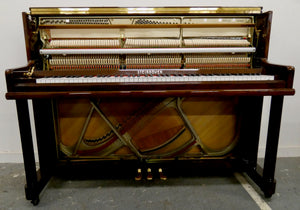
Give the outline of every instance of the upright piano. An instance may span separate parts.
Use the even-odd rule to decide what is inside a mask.
[[[204,171],[211,166],[225,166],[246,173],[268,198],[275,192],[275,181],[274,177],[283,101],[284,95],[294,95],[293,83],[294,67],[275,65],[267,62],[271,26],[272,12],[262,12],[262,8],[258,7],[241,8],[231,7],[107,8],[31,8],[29,13],[23,13],[23,19],[28,65],[23,68],[6,70],[7,92],[5,98],[16,101],[26,177],[26,198],[36,205],[39,201],[39,195],[50,179],[56,173],[73,169],[73,173],[82,172],[81,167],[94,165],[93,170],[108,171],[113,168],[122,168],[122,173],[129,172],[137,180],[165,179],[185,167],[184,171]],[[264,96],[271,96],[268,131],[263,167],[257,163],[257,159],[263,101]],[[34,121],[39,160],[35,160],[34,153],[31,121]],[[33,117],[29,115],[28,100],[32,101]],[[36,171],[36,161],[40,163]]]

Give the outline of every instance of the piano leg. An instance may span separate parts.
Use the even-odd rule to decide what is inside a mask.
[[[282,112],[283,100],[284,96],[272,96],[270,112],[267,138],[265,156],[263,174],[263,181],[264,185],[263,189],[262,189],[265,195],[265,197],[271,197],[273,193],[274,195],[276,184],[276,182],[274,178],[277,155],[279,137],[281,120]]]
[[[35,123],[36,131],[37,145],[39,153],[39,163],[42,176],[52,173],[54,167],[57,160],[57,156],[55,138],[54,126],[51,100],[43,99],[37,100],[39,99],[34,99],[33,102],[34,119]]]
[[[275,168],[276,164],[279,135],[281,120],[282,109],[283,101],[283,96],[272,96],[270,111],[269,118],[268,133],[267,138],[265,155],[264,160],[264,166],[263,168],[255,162],[257,159],[257,150],[249,149],[251,152],[256,151],[256,153],[254,153],[250,156],[243,156],[243,166],[247,175],[258,185],[263,192],[266,198],[269,198],[275,193],[276,181],[274,177],[275,173]]]
[[[50,178],[49,176],[45,177],[46,176],[41,176],[40,170],[36,170],[36,161],[34,155],[34,151],[32,135],[28,105],[27,99],[20,99],[15,101],[16,103],[18,118],[20,132],[23,155],[24,165],[26,177],[26,182],[25,189],[26,199],[31,201],[36,206],[39,202],[39,195],[40,193],[48,182]]]
[[[36,170],[36,165],[35,161],[33,145],[31,127],[27,100],[16,100],[17,111],[18,115],[19,127],[20,131],[22,148],[23,154],[24,165],[26,176],[26,183],[25,187],[26,199],[31,200],[32,200],[33,204],[37,204],[39,199],[38,192],[37,194],[38,188],[38,176]]]
[[[54,122],[54,118],[52,110],[52,100],[46,99],[32,99],[33,105],[34,117],[36,136],[39,159],[40,175],[45,185],[52,176],[54,172],[55,166],[57,162],[57,153],[55,137]]]
[[[247,166],[247,168],[251,168],[255,169],[257,164],[257,158],[259,143],[260,130],[261,124],[261,120],[263,101],[263,96],[255,96],[251,97],[240,97],[241,104],[241,108],[242,116],[240,132],[240,140],[241,138],[240,148],[236,151],[240,152],[239,156],[240,156],[242,160]]]

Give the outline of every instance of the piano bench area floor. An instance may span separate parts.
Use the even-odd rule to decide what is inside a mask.
[[[293,158],[278,158],[277,163],[277,168],[275,176],[277,181],[277,188],[275,193],[271,199],[262,198],[255,193],[252,198],[233,173],[227,176],[181,177],[172,177],[164,181],[157,179],[150,181],[135,181],[133,176],[131,181],[127,179],[117,180],[112,179],[106,180],[101,179],[95,180],[72,180],[56,177],[52,179],[44,192],[41,193],[39,205],[35,207],[25,199],[24,190],[25,177],[23,164],[17,163],[0,163],[0,209],[52,209],[56,210],[61,209],[101,209],[105,210],[118,209],[124,209],[128,210],[139,209],[147,210],[153,209],[157,210],[192,209],[241,209],[245,210],[264,209],[299,209],[300,191],[300,157]]]

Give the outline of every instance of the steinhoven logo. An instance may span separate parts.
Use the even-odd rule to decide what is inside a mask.
[[[141,74],[161,74],[164,72],[162,70],[158,70],[152,69],[154,70],[148,69],[146,70],[138,70],[138,74],[140,75]]]

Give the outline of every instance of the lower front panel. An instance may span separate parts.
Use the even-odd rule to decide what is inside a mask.
[[[57,100],[54,104],[55,113],[57,142],[60,153],[61,159],[68,158],[77,158],[123,159],[138,159],[151,160],[158,159],[162,160],[175,158],[190,159],[209,157],[224,157],[228,155],[236,145],[239,134],[239,127],[238,98],[233,97],[219,98],[214,97],[196,98],[176,98],[171,98],[105,99],[87,100],[89,99],[77,99]]]

